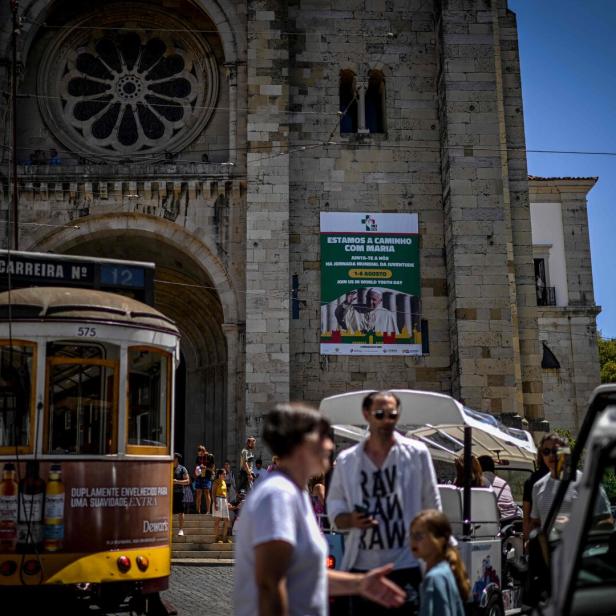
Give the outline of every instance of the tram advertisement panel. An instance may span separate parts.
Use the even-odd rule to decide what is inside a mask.
[[[141,546],[158,546],[168,544],[171,522],[171,464],[167,461],[134,461],[126,462],[102,460],[54,461],[0,462],[4,466],[0,485],[0,553],[18,552],[66,553],[100,551]]]
[[[420,355],[422,350],[420,298],[418,214],[321,212],[320,216],[321,248],[321,322],[320,353],[326,355]]]

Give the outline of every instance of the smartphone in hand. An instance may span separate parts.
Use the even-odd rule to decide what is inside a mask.
[[[368,516],[370,515],[369,511],[367,507],[363,505],[357,505],[357,503],[354,507],[354,511],[364,516]]]

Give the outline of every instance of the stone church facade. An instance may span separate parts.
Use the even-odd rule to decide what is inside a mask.
[[[273,403],[293,398],[317,404],[322,397],[351,389],[409,387],[451,393],[473,408],[575,427],[585,398],[598,379],[592,286],[584,189],[579,189],[567,220],[579,233],[567,256],[570,280],[565,312],[538,309],[515,16],[503,0],[296,0],[177,0],[80,3],[73,0],[24,0],[19,4],[17,149],[19,197],[19,248],[156,262],[156,306],[177,322],[183,336],[175,446],[188,451],[203,439],[213,451],[234,455],[247,433],[258,433],[262,416]],[[320,297],[319,213],[328,211],[417,213],[419,218],[422,316],[429,328],[430,352],[420,357],[328,357],[319,355]],[[0,172],[3,221],[10,211],[10,109],[6,97],[1,101],[4,136]],[[558,347],[564,368],[571,371],[571,356],[581,352],[575,393],[565,375],[542,369],[542,341]],[[3,90],[9,92],[11,31],[8,2],[0,6]],[[566,351],[561,319],[576,319],[584,339]],[[547,201],[561,199],[556,182]],[[5,247],[11,237],[3,224],[2,242]],[[290,311],[293,292],[300,311]]]

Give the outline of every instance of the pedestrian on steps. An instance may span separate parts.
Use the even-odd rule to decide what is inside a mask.
[[[205,496],[207,505],[207,498],[205,495],[206,491],[205,484],[205,472],[208,452],[204,445],[199,445],[198,447],[194,470],[195,490],[195,510],[197,514],[201,514],[202,500]]]
[[[178,515],[178,525],[179,527],[178,536],[184,536],[183,528],[185,507],[185,497],[184,493],[185,487],[190,486],[190,480],[188,471],[184,466],[180,464],[183,456],[179,453],[174,453],[173,486],[173,513]]]
[[[247,493],[252,487],[254,479],[253,471],[254,469],[255,454],[254,452],[256,441],[255,437],[249,436],[246,441],[246,445],[244,449],[242,449],[240,457],[240,467],[237,488],[240,490],[246,490]]]
[[[229,511],[226,479],[226,470],[223,468],[217,470],[215,479],[212,486],[212,492],[214,497],[213,506],[213,515],[215,519],[215,543],[232,543],[228,535],[229,527]]]
[[[214,455],[211,453],[207,453],[206,462],[204,473],[205,480],[204,483],[204,490],[206,505],[206,514],[210,514],[212,510],[212,487],[215,477],[216,469]]]

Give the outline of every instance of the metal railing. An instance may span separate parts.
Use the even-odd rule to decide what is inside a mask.
[[[555,287],[541,287],[537,286],[537,306],[556,306],[556,300]]]

